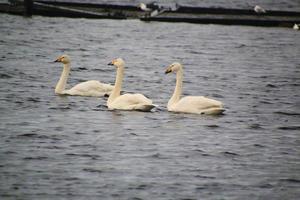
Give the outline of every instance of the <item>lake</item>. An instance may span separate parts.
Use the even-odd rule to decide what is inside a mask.
[[[1,36],[0,71],[0,195],[2,199],[155,199],[298,199],[300,183],[300,47],[299,32],[289,28],[271,28],[244,26],[230,26],[177,23],[147,23],[136,20],[100,20],[36,17],[30,18],[1,14],[0,19]],[[71,57],[71,72],[68,83],[69,87],[86,80],[99,80],[105,83],[114,83],[116,73],[114,68],[106,64],[115,58],[122,57],[126,62],[123,91],[143,93],[160,106],[152,112],[109,111],[106,107],[106,98],[60,96],[54,95],[54,88],[62,71],[62,64],[52,62],[63,53]],[[175,74],[164,75],[166,67],[176,61],[182,63],[184,71],[183,95],[204,95],[223,102],[226,110],[222,116],[211,116],[171,113],[167,111],[166,105],[175,88]]]

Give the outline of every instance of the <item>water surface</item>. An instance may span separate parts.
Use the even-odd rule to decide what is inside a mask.
[[[136,20],[96,20],[36,17],[26,18],[1,14],[0,19],[1,36],[0,71],[0,195],[2,199],[188,199],[297,199],[300,194],[299,122],[300,108],[300,48],[299,32],[284,28],[265,28],[245,26],[226,26],[177,23],[146,23]],[[70,87],[84,80],[96,79],[106,83],[114,83],[115,69],[107,65],[113,58],[122,57],[126,62],[124,90],[142,93],[151,98],[160,108],[151,113],[108,111],[105,106],[106,98],[73,97],[69,96],[62,97],[54,95],[54,88],[62,70],[61,64],[52,62],[63,53],[69,54],[72,60],[72,70],[69,80]],[[164,75],[165,67],[176,60],[184,65],[184,95],[204,95],[224,102],[226,110],[225,115],[217,117],[170,113],[166,111],[166,105],[175,87],[175,74]]]

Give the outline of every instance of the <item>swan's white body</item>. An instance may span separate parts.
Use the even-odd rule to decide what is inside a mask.
[[[122,82],[124,73],[124,61],[120,58],[114,60],[108,65],[115,65],[117,69],[117,73],[116,77],[115,86],[112,92],[107,101],[107,105],[109,109],[127,110],[148,111],[152,111],[150,110],[156,106],[152,104],[152,100],[148,99],[144,95],[140,94],[126,94],[120,95],[121,90],[122,86]]]
[[[266,13],[265,8],[264,10],[261,6],[257,5],[254,7],[254,11],[257,13]]]
[[[95,80],[92,80],[80,83],[68,90],[65,89],[70,71],[70,58],[66,55],[62,55],[54,62],[61,62],[64,64],[63,71],[59,80],[55,88],[55,93],[57,94],[64,95],[85,96],[89,96],[100,97],[105,95],[109,95],[114,87],[113,86],[109,84],[105,84]]]
[[[165,73],[176,72],[176,86],[173,94],[168,103],[167,107],[168,111],[175,112],[187,113],[200,114],[220,114],[224,111],[222,102],[204,97],[202,96],[188,96],[181,98],[182,90],[183,69],[181,64],[179,63],[174,63],[168,67]]]
[[[294,24],[293,29],[295,30],[299,30],[299,25],[298,24]]]

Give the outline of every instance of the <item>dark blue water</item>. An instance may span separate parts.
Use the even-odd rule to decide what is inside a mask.
[[[300,47],[299,32],[286,28],[263,28],[243,26],[228,26],[175,23],[146,23],[136,20],[98,20],[34,17],[26,18],[1,14],[0,19],[0,167],[0,199],[201,199],[298,199],[300,182],[300,124]],[[54,88],[62,69],[62,65],[52,62],[63,53],[69,54],[72,60],[72,70],[69,80],[70,87],[83,80],[97,79],[106,83],[114,83],[115,71],[107,63],[117,57],[123,57],[126,62],[124,90],[142,93],[151,98],[160,108],[151,113],[110,111],[105,106],[106,98],[62,97],[54,95]],[[205,95],[224,102],[226,109],[225,115],[217,117],[170,113],[165,108],[175,86],[175,75],[164,75],[165,67],[175,61],[180,61],[184,66],[184,95]]]

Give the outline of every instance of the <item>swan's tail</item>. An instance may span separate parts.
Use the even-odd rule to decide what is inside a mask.
[[[221,114],[225,111],[225,109],[220,107],[213,107],[211,108],[207,108],[209,109],[202,110],[200,114],[212,115],[216,115]]]

